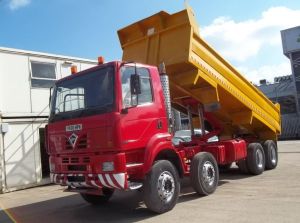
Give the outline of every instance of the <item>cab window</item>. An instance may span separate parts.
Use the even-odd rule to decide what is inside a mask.
[[[129,66],[123,66],[121,69],[122,91],[123,108],[130,107],[135,105],[139,105],[149,103],[151,103],[153,100],[152,88],[150,74],[148,69],[139,67],[137,69],[137,73],[140,77],[140,80],[141,94],[135,95],[131,95],[130,86],[130,79],[131,75],[135,73],[135,67]]]

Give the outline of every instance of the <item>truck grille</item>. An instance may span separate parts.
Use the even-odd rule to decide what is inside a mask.
[[[69,163],[69,158],[62,158],[62,163],[65,164]]]
[[[86,163],[90,163],[90,157],[63,157],[62,160],[62,164],[75,164]]]
[[[89,163],[90,162],[90,158],[88,157],[83,157],[82,160],[83,163]]]
[[[79,158],[77,157],[72,157],[70,161],[70,163],[79,163]]]
[[[80,136],[77,140],[75,147],[76,148],[73,148],[68,139],[67,137],[65,140],[65,148],[66,150],[81,149],[86,149],[88,146],[88,139],[87,134],[83,134],[85,135]]]

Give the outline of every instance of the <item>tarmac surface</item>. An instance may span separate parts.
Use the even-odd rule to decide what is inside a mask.
[[[117,191],[107,205],[103,206],[92,206],[81,199],[80,195],[73,193],[64,193],[62,187],[53,185],[44,186],[0,195],[0,223],[7,223],[13,222],[22,223],[43,223],[112,222],[180,222],[219,222],[273,222],[300,222],[300,141],[284,141],[278,143],[279,149],[279,163],[276,170],[266,171],[261,175],[257,176],[245,175],[240,174],[236,166],[233,166],[227,173],[221,173],[220,177],[219,186],[214,194],[209,196],[201,197],[196,194],[190,186],[188,179],[183,180],[179,201],[173,210],[164,214],[158,215],[152,213],[146,209],[141,199],[141,192],[136,191],[130,192],[125,192]]]

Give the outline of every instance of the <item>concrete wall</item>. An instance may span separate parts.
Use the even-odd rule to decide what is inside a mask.
[[[47,122],[47,118],[49,111],[48,105],[49,101],[49,88],[41,88],[31,87],[31,69],[30,62],[33,61],[52,63],[56,64],[56,78],[59,79],[70,74],[70,65],[77,65],[79,71],[96,65],[96,62],[82,59],[52,55],[21,51],[16,50],[10,51],[0,49],[0,123],[8,123],[10,130],[6,133],[1,133],[0,140],[0,193],[13,190],[34,186],[43,183],[39,136],[39,129],[44,127]]]

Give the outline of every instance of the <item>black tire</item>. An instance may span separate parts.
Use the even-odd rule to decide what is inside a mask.
[[[201,195],[208,195],[214,192],[216,189],[218,185],[219,177],[219,172],[217,163],[213,155],[209,153],[205,152],[200,152],[193,157],[191,165],[191,174],[190,172],[192,186],[197,193]],[[202,174],[205,173],[206,175]]]
[[[103,191],[103,195],[99,195],[87,194],[82,193],[80,194],[84,200],[91,204],[95,205],[99,205],[107,203],[111,197],[113,195],[114,191],[113,189],[105,188],[103,188],[102,193]]]
[[[262,174],[265,168],[265,157],[264,150],[261,144],[259,143],[251,143],[248,145],[247,156],[247,166],[250,174],[257,175]]]
[[[241,173],[246,174],[250,173],[249,172],[247,165],[247,163],[246,159],[245,159],[238,161],[237,164]]]
[[[263,143],[263,147],[265,155],[265,165],[266,169],[270,170],[271,169],[275,169],[277,167],[278,161],[278,150],[276,145],[274,141],[272,140],[267,140]]]
[[[176,204],[179,196],[180,190],[180,183],[178,173],[175,167],[170,161],[166,160],[160,160],[155,162],[150,171],[146,176],[144,183],[144,200],[147,207],[150,210],[157,213],[163,213],[172,210]]]

